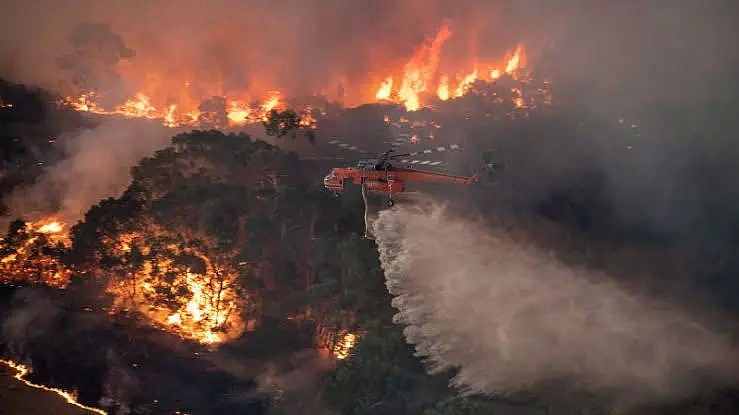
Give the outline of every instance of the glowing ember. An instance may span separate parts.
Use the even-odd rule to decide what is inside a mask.
[[[341,360],[345,359],[349,356],[351,351],[356,343],[356,335],[347,331],[346,333],[342,333],[337,342],[333,348],[333,354],[336,359]]]
[[[19,363],[9,360],[0,359],[0,363],[5,364],[16,371],[14,378],[27,386],[34,388],[52,392],[60,396],[68,403],[82,409],[101,415],[107,415],[108,413],[100,409],[84,405],[77,402],[77,397],[75,393],[70,392],[33,383],[23,378],[29,373],[29,368]]]

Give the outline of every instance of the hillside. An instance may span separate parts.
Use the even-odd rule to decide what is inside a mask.
[[[93,412],[78,408],[66,402],[64,398],[51,391],[46,391],[31,387],[16,379],[16,371],[10,367],[0,364],[0,414],[5,415],[45,415],[49,414],[68,415],[88,415],[94,413]]]

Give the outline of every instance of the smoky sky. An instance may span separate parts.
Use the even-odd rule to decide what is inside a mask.
[[[215,79],[222,88],[247,88],[252,84],[285,90],[293,94],[331,93],[342,81],[350,101],[355,89],[367,89],[367,83],[383,77],[390,68],[398,68],[425,38],[433,36],[443,22],[449,22],[453,34],[442,55],[460,61],[497,56],[520,41],[526,45],[530,64],[563,81],[592,79],[598,84],[582,94],[609,96],[608,106],[623,106],[653,99],[662,100],[688,96],[695,98],[711,87],[717,70],[736,60],[737,54],[732,41],[735,37],[736,7],[729,2],[673,1],[669,2],[541,1],[356,1],[218,1],[214,2],[134,1],[122,3],[78,1],[5,2],[0,24],[0,73],[12,80],[54,86],[69,82],[55,60],[72,50],[69,36],[82,24],[105,24],[135,53],[129,64],[148,69],[138,73],[136,83],[141,83],[153,67],[170,76],[186,70],[182,77]],[[142,85],[123,85],[124,89],[134,89]]]
[[[157,150],[166,146],[175,132],[159,124],[142,120],[130,120],[110,119],[91,129],[87,129],[78,134],[66,134],[59,137],[67,157],[56,164],[49,166],[32,186],[20,188],[10,195],[10,204],[13,215],[33,219],[37,216],[55,213],[64,221],[73,222],[81,219],[90,207],[105,197],[118,197],[130,181],[130,170],[141,158],[150,156]]]

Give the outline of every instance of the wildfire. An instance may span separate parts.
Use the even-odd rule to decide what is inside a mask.
[[[72,273],[67,267],[60,262],[59,247],[67,247],[70,243],[64,223],[54,218],[49,218],[33,222],[26,222],[23,228],[11,229],[5,238],[0,238],[0,282],[8,284],[41,284],[64,289],[69,283]]]
[[[108,413],[100,409],[87,406],[77,402],[77,397],[75,393],[62,390],[58,388],[53,388],[42,385],[36,384],[24,379],[26,375],[30,372],[29,368],[19,363],[9,360],[0,359],[0,363],[10,367],[16,371],[14,378],[19,381],[32,388],[44,390],[52,392],[60,396],[68,403],[82,409],[101,415],[108,415]]]
[[[459,97],[463,95],[477,79],[478,75],[478,71],[476,67],[472,72],[464,76],[459,84],[458,88],[456,90],[456,97]]]
[[[126,117],[137,118],[144,118],[153,119],[160,118],[164,119],[168,117],[165,112],[163,116],[151,103],[151,99],[143,93],[137,93],[134,98],[128,100],[116,108],[115,112]]]
[[[126,60],[119,69],[130,84],[137,86],[124,102],[101,104],[108,98],[102,91],[89,91],[63,99],[60,103],[79,111],[108,115],[156,120],[169,127],[183,126],[216,128],[237,127],[261,123],[273,108],[283,109],[288,101],[282,92],[266,88],[251,86],[249,90],[225,90],[223,79],[215,74],[212,79],[198,77],[190,67],[171,74],[163,74],[160,69],[146,66],[146,61]],[[462,64],[446,61],[442,50],[454,34],[445,22],[434,35],[427,38],[400,67],[371,80],[372,92],[365,90],[365,81],[355,83],[360,90],[349,93],[354,97],[363,96],[364,100],[352,100],[351,105],[361,105],[373,96],[375,101],[386,101],[402,104],[407,111],[414,111],[431,104],[463,96],[472,88],[476,81],[495,82],[506,76],[516,79],[525,75],[526,59],[523,45],[519,44],[509,50],[499,59],[481,59],[473,55]],[[352,89],[345,75],[336,74],[337,90]],[[324,86],[312,92],[322,95],[337,96]],[[339,97],[350,96],[341,91]]]
[[[351,351],[356,344],[357,336],[353,333],[345,332],[340,334],[338,340],[334,346],[332,351],[333,355],[337,360],[341,360],[345,359],[349,356]]]
[[[400,103],[409,111],[419,110],[424,104],[424,96],[429,94],[430,90],[434,90],[437,98],[444,101],[454,97],[460,97],[466,93],[474,82],[481,78],[478,69],[478,63],[474,64],[472,70],[468,72],[459,71],[456,75],[456,87],[451,88],[449,84],[449,75],[445,73],[437,73],[443,44],[453,35],[447,25],[443,25],[434,38],[418,48],[416,52],[404,66],[401,85],[396,94],[393,94],[394,76],[388,76],[383,80],[375,96],[377,100],[388,100]],[[517,45],[513,53],[501,63],[484,65],[490,68],[489,75],[485,81],[494,82],[504,73],[513,77],[522,66],[524,61],[524,51],[522,45]]]
[[[209,112],[218,112],[218,109],[203,109],[201,105],[195,105],[187,106],[180,103],[169,102],[158,106],[153,103],[153,99],[144,92],[138,92],[121,104],[116,106],[112,109],[105,109],[99,104],[100,96],[94,90],[77,96],[68,96],[60,101],[59,105],[70,107],[81,112],[88,112],[103,115],[115,115],[130,118],[140,118],[157,120],[167,127],[196,126],[203,120],[218,118]],[[226,104],[222,110],[225,114],[226,124],[217,127],[231,126],[229,127],[243,126],[247,124],[257,124],[264,120],[272,109],[284,107],[280,91],[272,91],[265,94],[261,99],[249,104],[248,99],[236,98],[223,98]],[[188,99],[187,102],[198,102],[194,99]]]
[[[278,91],[273,91],[266,96],[264,102],[260,104],[251,106],[240,100],[234,100],[230,101],[227,113],[228,122],[229,126],[242,126],[248,124],[255,124],[266,120],[268,115],[272,109],[282,106],[280,100],[282,94]]]
[[[315,129],[317,124],[317,119],[313,116],[314,111],[311,106],[306,106],[302,113],[300,117],[299,125],[304,128]]]
[[[50,219],[36,224],[37,228],[37,232],[45,234],[54,235],[60,235],[64,228],[64,224],[54,219]]]
[[[244,321],[242,315],[249,299],[238,284],[238,271],[224,258],[211,258],[203,251],[208,244],[202,240],[173,243],[173,236],[156,226],[148,226],[148,236],[132,233],[119,234],[115,241],[107,241],[112,254],[122,259],[123,264],[110,272],[107,291],[115,296],[113,312],[132,309],[141,313],[154,325],[207,345],[216,345],[237,337],[245,330],[253,328],[254,319],[248,324]],[[48,218],[10,229],[6,237],[0,239],[0,282],[7,284],[41,284],[57,288],[66,288],[73,272],[60,262],[61,252],[70,245],[65,224],[55,218]]]
[[[522,46],[518,45],[515,51],[513,56],[507,62],[505,71],[507,74],[511,74],[519,68],[519,66],[523,52]]]
[[[391,97],[393,81],[393,77],[387,77],[383,82],[382,80],[381,86],[376,95],[377,100],[389,100]]]
[[[439,85],[437,89],[437,94],[440,99],[444,101],[448,99],[449,99],[448,75],[442,75],[439,81]]]
[[[127,263],[119,272],[119,278],[111,278],[107,291],[115,296],[113,311],[137,310],[154,325],[200,343],[213,346],[238,337],[250,327],[244,322],[242,314],[247,304],[248,298],[238,284],[236,270],[220,261],[214,260],[196,248],[196,243],[172,243],[161,245],[168,236],[162,229],[155,229],[156,237],[133,234],[122,234],[112,246]],[[181,258],[187,258],[187,264],[182,264]],[[151,244],[160,246],[155,250]]]

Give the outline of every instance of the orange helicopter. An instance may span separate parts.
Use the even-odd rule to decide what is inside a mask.
[[[415,169],[410,167],[399,167],[392,164],[396,161],[405,165],[439,166],[443,162],[437,161],[407,159],[407,157],[421,156],[435,152],[442,152],[461,149],[459,145],[453,144],[448,146],[441,146],[426,150],[399,154],[395,154],[394,146],[387,151],[372,159],[358,161],[355,165],[348,167],[333,168],[324,178],[323,182],[326,189],[338,195],[344,191],[344,186],[348,182],[362,186],[363,191],[382,193],[387,193],[388,197],[386,204],[390,207],[394,206],[393,194],[405,191],[406,182],[415,181],[442,183],[450,183],[468,185],[475,183],[483,172],[494,170],[494,163],[484,163],[482,168],[476,173],[468,177]],[[357,151],[357,147],[334,140],[328,143],[337,145],[345,149]]]

